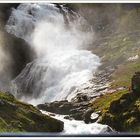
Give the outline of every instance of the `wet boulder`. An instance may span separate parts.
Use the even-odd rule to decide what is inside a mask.
[[[98,115],[94,117],[92,116],[94,112],[94,110],[90,108],[91,109],[89,109],[85,112],[83,116],[84,122],[88,124],[89,123],[93,123],[97,121],[99,116],[100,115]]]
[[[76,112],[78,113],[70,114],[70,118],[77,120],[83,120],[83,116],[82,118],[83,112]]]

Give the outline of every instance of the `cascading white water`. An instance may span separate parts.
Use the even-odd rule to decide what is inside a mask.
[[[6,30],[11,33],[27,41],[31,46],[36,53],[37,57],[34,61],[27,65],[23,70],[13,81],[12,92],[18,97],[22,98],[24,101],[36,104],[58,100],[66,99],[70,100],[74,92],[78,87],[92,78],[94,73],[97,69],[100,64],[100,60],[99,57],[86,50],[91,43],[94,38],[93,32],[84,19],[80,16],[72,11],[70,11],[62,6],[58,8],[52,4],[44,4],[21,4],[17,9],[13,9],[12,13],[10,17],[6,26]]]
[[[58,100],[66,99],[70,100],[74,95],[77,88],[81,86],[92,78],[94,73],[97,69],[100,64],[100,58],[87,50],[88,46],[93,42],[94,36],[93,32],[84,19],[74,12],[64,7],[59,5],[59,9],[53,4],[48,4],[44,3],[42,4],[20,4],[17,9],[13,9],[10,17],[7,23],[6,28],[7,32],[11,33],[18,37],[23,39],[28,42],[36,54],[36,59],[28,64],[26,66],[16,78],[12,82],[12,92],[20,99],[33,104],[38,104]],[[69,120],[64,119],[62,116],[54,116],[58,119],[64,121],[64,131],[61,133],[68,134],[95,134],[104,133],[108,132],[108,126],[96,123],[90,124],[85,124],[83,121]]]

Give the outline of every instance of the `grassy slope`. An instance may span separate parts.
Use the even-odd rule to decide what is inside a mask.
[[[114,90],[118,87],[124,87],[122,86],[129,87],[131,84],[131,79],[133,75],[136,71],[140,71],[140,59],[138,59],[134,61],[127,61],[129,57],[132,57],[138,55],[140,56],[140,45],[139,32],[135,33],[127,34],[123,35],[121,34],[117,36],[113,36],[109,39],[104,48],[104,50],[105,51],[99,53],[101,54],[102,53],[103,57],[102,58],[103,64],[105,67],[110,65],[113,66],[117,66],[117,67],[114,73],[112,74],[110,79],[112,83],[111,82],[111,86]],[[119,100],[122,96],[128,92],[128,90],[123,90],[121,91],[117,91],[110,94],[110,93],[104,95],[98,98],[93,102],[91,106],[97,111],[101,110],[102,114],[102,118],[101,123],[104,123],[109,125],[120,131],[129,131],[136,132],[140,131],[140,121],[137,117],[138,113],[139,114],[138,110],[140,110],[139,107],[135,107],[140,104],[140,102],[139,97],[137,100],[133,101],[131,105],[129,105],[127,109],[123,113],[117,114],[113,114],[109,112],[109,108],[111,103],[116,100]],[[135,114],[131,113],[130,112],[135,112],[133,113]]]
[[[98,39],[97,40],[94,44],[93,52],[97,54],[102,58],[102,63],[104,64],[100,67],[103,68],[111,66],[117,68],[116,70],[111,77],[112,85],[112,87],[129,86],[130,84],[130,80],[132,76],[135,72],[140,70],[140,59],[139,59],[134,62],[127,61],[129,57],[132,57],[138,55],[140,56],[140,23],[139,25],[140,20],[139,15],[140,17],[140,8],[134,8],[132,9],[126,10],[122,9],[123,12],[117,17],[116,18],[114,22],[117,26],[113,32],[112,34],[108,34],[105,36]],[[107,26],[110,27],[110,25]]]
[[[118,68],[114,74],[112,76],[113,81],[111,85],[112,85],[112,88],[123,86],[129,87],[131,84],[131,79],[134,74],[136,71],[140,71],[140,60],[138,60],[134,62],[127,63],[118,67]]]
[[[128,92],[127,90],[121,90],[123,91],[118,91],[111,93],[106,94],[97,98],[91,105],[92,108],[96,111],[101,111],[102,113],[106,112],[106,109],[107,111],[109,107],[111,102],[114,100],[115,100],[119,99],[122,95]]]
[[[5,93],[0,92],[0,132],[58,132],[63,130],[63,123],[60,121],[52,118],[46,115],[44,115],[37,109],[33,106],[16,100],[11,94]]]
[[[111,77],[112,85],[112,87],[129,86],[130,84],[130,80],[132,76],[135,72],[140,70],[140,59],[138,59],[134,61],[128,61],[128,58],[138,55],[140,56],[140,33],[139,31],[136,35],[135,33],[131,34],[121,35],[115,36],[108,40],[106,44],[103,48],[98,48],[100,49],[95,51],[97,51],[97,54],[99,54],[102,56],[103,68],[106,67],[110,66],[114,67],[118,66],[117,67],[115,71]]]

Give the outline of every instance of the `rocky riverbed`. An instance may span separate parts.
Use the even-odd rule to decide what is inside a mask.
[[[76,91],[75,96],[70,101],[66,100],[56,101],[48,103],[50,102],[48,102],[44,104],[40,104],[36,106],[41,110],[47,111],[52,113],[63,115],[65,115],[65,117],[63,118],[71,120],[73,119],[76,120],[82,120],[86,123],[92,123],[97,121],[101,111],[95,112],[95,110],[91,108],[90,103],[98,97],[101,96],[110,90],[109,82],[110,74],[115,70],[110,68],[107,70],[100,71],[94,75],[96,76],[94,78],[87,83],[82,86],[78,89]],[[53,115],[55,114],[51,114]]]

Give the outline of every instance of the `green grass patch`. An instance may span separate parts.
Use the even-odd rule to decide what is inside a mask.
[[[97,101],[93,103],[93,107],[96,107],[97,111],[100,110],[101,110],[101,116],[99,122],[103,124],[106,124],[110,126],[116,130],[122,132],[140,132],[140,95],[139,95],[135,93],[126,93],[129,91],[124,91],[121,93],[116,93],[117,96],[112,96],[111,95],[112,99],[107,98],[103,98],[99,100],[96,100]],[[115,105],[112,109],[111,104],[113,104]],[[104,102],[103,104],[101,103]],[[98,101],[98,103],[96,102]]]

